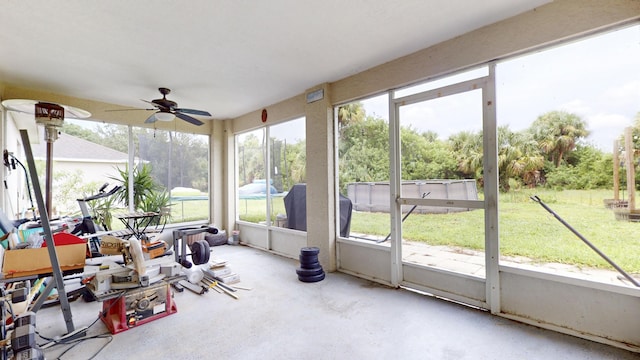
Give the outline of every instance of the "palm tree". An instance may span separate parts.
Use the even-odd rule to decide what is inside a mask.
[[[464,131],[450,136],[448,141],[453,153],[457,154],[458,168],[465,176],[470,176],[476,179],[482,187],[483,182],[482,178],[483,158],[483,139],[481,131],[475,133],[466,131]]]
[[[530,128],[534,138],[538,143],[541,150],[556,167],[559,167],[561,163],[567,156],[570,151],[574,150],[577,143],[580,139],[588,136],[589,132],[586,128],[586,124],[579,116],[563,111],[551,111],[540,116],[533,122]]]
[[[510,187],[509,180],[513,178],[520,178],[526,184],[533,187],[539,179],[539,174],[544,165],[544,159],[538,149],[538,144],[529,133],[513,132],[506,126],[502,126],[498,128],[498,157],[499,179],[500,187],[502,191],[509,191]]]
[[[364,109],[362,103],[358,102],[353,102],[339,107],[338,112],[338,125],[340,129],[354,123],[358,123],[364,121],[366,114]]]
[[[537,144],[529,134],[512,132],[507,126],[500,126],[498,130],[498,169],[500,190],[506,192],[510,190],[509,179],[522,179],[526,184],[535,185],[538,175],[544,164],[544,159],[537,148]],[[453,151],[458,154],[458,164],[460,171],[473,177],[483,186],[483,139],[482,130],[476,133],[464,132],[453,135],[449,138],[449,143]]]

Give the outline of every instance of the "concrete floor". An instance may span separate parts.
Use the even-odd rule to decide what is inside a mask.
[[[240,285],[253,288],[249,291],[238,290],[239,300],[211,291],[200,296],[189,292],[175,293],[174,299],[179,312],[111,336],[102,321],[98,321],[88,329],[88,335],[109,334],[106,338],[84,340],[76,346],[58,345],[46,350],[46,359],[89,359],[106,344],[105,348],[96,355],[94,359],[457,359],[640,359],[639,354],[522,324],[467,307],[405,290],[396,290],[340,273],[329,273],[324,281],[316,283],[299,282],[296,273],[297,261],[243,246],[225,246],[213,247],[212,258],[227,260],[231,268],[242,277]],[[67,332],[59,306],[41,309],[37,315],[37,330],[42,336],[53,337]],[[103,306],[100,302],[87,303],[80,299],[70,303],[76,328],[93,324]]]
[[[486,278],[485,259],[485,252],[464,248],[445,246],[437,246],[414,242],[403,242],[402,250],[404,262],[419,264],[479,277]],[[501,255],[499,264],[527,270],[604,283],[635,288],[629,281],[611,267],[607,269],[603,269],[558,263],[541,262],[520,256],[507,256]]]

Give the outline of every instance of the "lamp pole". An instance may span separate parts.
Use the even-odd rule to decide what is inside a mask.
[[[43,102],[39,102],[35,104],[35,117],[36,123],[44,125],[45,132],[44,139],[46,142],[46,167],[45,180],[46,208],[47,214],[52,215],[52,190],[53,168],[53,144],[58,138],[59,130],[62,126],[64,118],[64,109],[62,106],[55,104]]]

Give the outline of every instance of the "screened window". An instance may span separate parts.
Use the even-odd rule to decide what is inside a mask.
[[[76,199],[96,194],[103,184],[108,184],[106,190],[122,185],[123,190],[115,195],[97,200],[89,204],[99,223],[106,222],[107,228],[124,228],[116,216],[130,211],[145,211],[162,213],[168,224],[190,221],[207,220],[209,212],[208,165],[209,136],[205,136],[133,127],[132,131],[134,164],[132,173],[134,181],[133,202],[130,207],[128,194],[129,162],[129,127],[125,126],[78,120],[65,120],[61,135],[54,145],[54,204],[60,215],[80,215],[80,210]]]
[[[636,190],[637,180],[631,177],[632,185],[627,188],[627,173],[637,168],[640,130],[639,119],[640,69],[640,26],[636,25],[497,63],[497,104],[501,161],[504,167],[500,171],[500,213],[501,263],[609,281],[617,275],[600,271],[613,269],[607,263],[541,206],[529,197],[536,195],[559,216],[625,270],[632,273],[640,271],[640,263],[633,254],[637,254],[640,247],[635,235],[637,223],[630,221],[637,206],[630,203],[628,189]],[[624,133],[629,127],[631,138],[630,146],[625,148]]]
[[[298,118],[289,121],[244,133],[236,135],[236,150],[238,185],[238,194],[237,211],[239,220],[281,227],[287,227],[287,215],[284,203],[284,198],[292,187],[297,184],[302,184],[306,182],[306,159],[305,118]]]
[[[380,242],[386,240],[390,230],[389,182],[390,178],[389,157],[389,141],[388,94],[378,96],[342,105],[336,108],[338,135],[338,169],[339,193],[350,200],[352,204],[352,211],[348,237],[373,242]]]

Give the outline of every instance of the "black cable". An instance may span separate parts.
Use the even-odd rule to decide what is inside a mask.
[[[56,359],[60,359],[66,354],[78,345],[87,340],[91,340],[105,338],[109,340],[101,347],[90,357],[87,359],[89,360],[93,359],[112,342],[113,338],[112,334],[107,333],[103,333],[89,337],[79,338],[81,339],[75,339],[68,342],[64,342],[64,344],[72,344],[59,355]]]
[[[28,195],[30,202],[31,207],[30,210],[32,210],[33,214],[33,221],[37,220],[36,214],[31,191],[31,186],[28,173],[26,167],[11,153],[7,153],[5,149],[5,167],[6,165],[6,156],[7,156],[11,157],[11,161],[14,169],[15,169],[15,162],[17,162],[22,168],[24,172],[26,180],[27,190]]]
[[[75,347],[84,341],[89,340],[104,338],[109,340],[99,348],[89,359],[93,359],[113,340],[113,336],[108,332],[91,336],[86,336],[81,338],[71,339],[63,339],[59,340],[48,338],[36,331],[36,333],[40,338],[56,343],[52,346],[71,345],[66,349],[56,358],[59,359]],[[95,320],[89,327],[90,327],[97,322]],[[39,349],[43,345],[38,345]],[[48,349],[43,349],[44,352]]]
[[[48,338],[36,331],[36,334],[41,338],[49,342],[55,342],[52,346],[67,345],[71,345],[61,353],[56,359],[59,359],[74,348],[76,346],[86,340],[90,340],[102,338],[106,338],[109,340],[99,348],[88,360],[93,359],[109,344],[110,344],[113,339],[113,335],[108,332],[96,335],[73,339],[57,339]],[[88,326],[87,325],[87,330],[97,323],[100,318],[105,316],[109,311],[124,295],[127,291],[122,291],[115,299],[106,309],[102,310],[99,316]],[[40,347],[46,344],[41,345],[37,345]]]

